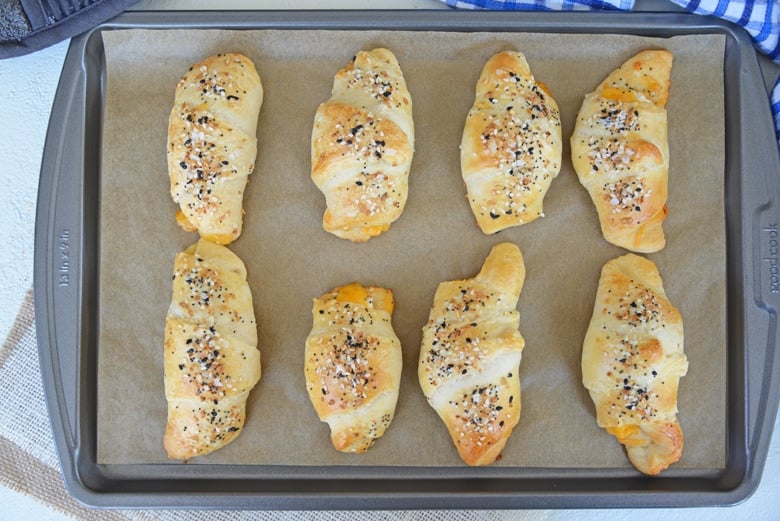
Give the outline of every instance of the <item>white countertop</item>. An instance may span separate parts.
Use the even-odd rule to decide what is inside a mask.
[[[0,336],[6,338],[25,294],[32,284],[34,221],[39,169],[50,110],[67,47],[67,41],[33,54],[0,62],[0,112],[4,119],[0,132],[0,171],[5,187],[0,196],[0,242],[8,247],[0,262],[0,276],[5,282],[0,288]],[[623,519],[638,520],[663,519],[668,521],[698,519],[707,520],[780,519],[780,421],[775,421],[775,430],[761,483],[754,495],[739,505],[727,508],[642,510],[594,510],[512,511],[494,512],[490,519],[581,520]],[[0,486],[0,520],[34,519],[39,520],[72,519],[39,503],[34,499]],[[237,0],[219,3],[205,1],[161,0],[154,2],[146,0],[138,8],[173,9],[196,8],[267,8],[281,5],[291,9],[318,6],[318,2],[311,0],[291,0],[287,2]],[[436,0],[375,0],[369,5],[373,8],[446,8]],[[357,0],[341,0],[329,3],[330,7],[365,7],[364,2]],[[395,517],[412,519],[416,517],[413,513],[398,513]],[[289,513],[290,520],[300,518],[294,513]],[[433,519],[432,513],[428,512],[425,519]],[[480,519],[477,514],[469,519]]]

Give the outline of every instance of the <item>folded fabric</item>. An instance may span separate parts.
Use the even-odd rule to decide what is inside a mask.
[[[778,146],[780,149],[780,77],[774,87],[771,98],[771,106],[774,117],[775,126],[776,134],[778,142]]]
[[[712,15],[735,23],[745,28],[752,37],[759,49],[777,63],[780,63],[780,3],[776,0],[670,0],[689,11],[703,15]]]
[[[448,5],[458,8],[475,9],[510,10],[524,10],[577,11],[598,9],[633,10],[635,0],[442,0]]]
[[[780,64],[780,3],[776,0],[668,0],[691,12],[703,15],[712,15],[740,25],[752,36],[758,48],[775,62]],[[504,10],[560,10],[564,11],[604,9],[633,10],[635,0],[441,0],[448,5],[459,8]]]

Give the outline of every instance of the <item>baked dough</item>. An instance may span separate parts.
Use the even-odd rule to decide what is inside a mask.
[[[393,418],[398,397],[402,364],[401,343],[392,329],[391,318],[394,306],[392,290],[376,287],[365,287],[356,282],[333,289],[313,301],[313,327],[306,341],[305,356],[305,376],[310,399],[321,420],[328,423],[331,431],[331,441],[336,449],[343,452],[364,453],[385,432]]]
[[[164,350],[164,374],[165,392],[168,403],[168,419],[164,437],[164,446],[171,459],[187,459],[212,452],[232,441],[240,434],[245,420],[245,407],[249,393],[261,377],[261,365],[251,293],[247,283],[245,265],[235,254],[223,246],[202,239],[176,256],[173,278],[173,294],[166,321]]]
[[[525,272],[523,257],[518,247],[510,243],[500,243],[492,249],[478,275],[470,279],[443,282],[438,286],[427,324],[423,328],[418,370],[419,383],[428,401],[444,422],[463,461],[470,465],[489,465],[498,458],[520,417],[520,391],[519,368],[524,341],[518,330],[519,315],[515,308],[524,282]]]
[[[687,373],[688,362],[683,352],[683,325],[680,313],[667,299],[658,270],[653,262],[638,255],[628,254],[607,262],[602,269],[592,318],[584,340],[582,358],[583,382],[595,404],[598,424],[625,446],[630,460],[637,469],[646,474],[655,475],[680,459],[683,445],[683,435],[677,419],[677,396],[679,379]]]
[[[657,252],[665,246],[665,239],[662,224],[668,212],[666,205],[669,163],[666,104],[668,96],[673,57],[670,52],[662,50],[650,50],[639,53],[610,74],[594,91],[586,96],[580,109],[571,141],[573,164],[581,183],[588,191],[596,207],[603,235],[608,242],[635,252]]]
[[[467,117],[461,143],[461,169],[471,209],[481,230],[487,234],[530,222],[543,215],[543,199],[561,166],[562,146],[560,114],[556,103],[546,85],[535,80],[523,54],[515,51],[505,51],[495,55],[486,63],[477,84],[475,101]]]
[[[240,236],[242,229],[244,192],[248,178],[254,168],[257,151],[256,129],[263,96],[261,81],[252,62],[241,54],[219,54],[193,65],[178,83],[169,122],[167,153],[171,195],[180,208],[176,216],[177,223],[188,231],[198,231],[201,237],[223,245],[229,244]]]
[[[323,228],[334,235],[356,242],[363,242],[385,231],[402,214],[407,200],[409,172],[414,151],[414,130],[412,116],[412,101],[399,65],[393,53],[387,49],[380,48],[365,52],[358,52],[349,64],[335,75],[331,99],[320,105],[315,116],[311,145],[311,178],[325,196],[327,207],[323,219]]]

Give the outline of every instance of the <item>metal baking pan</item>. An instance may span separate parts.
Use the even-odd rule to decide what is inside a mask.
[[[769,107],[755,51],[747,34],[735,26],[713,19],[679,13],[530,13],[435,11],[239,12],[130,12],[71,41],[51,115],[42,164],[36,226],[34,280],[38,342],[45,393],[65,482],[74,498],[95,507],[144,508],[301,509],[557,508],[709,506],[734,504],[751,495],[760,480],[780,395],[777,312],[780,301],[778,234],[780,187],[780,166]],[[409,467],[339,467],[239,465],[98,465],[96,447],[98,302],[101,124],[104,89],[103,32],[135,28],[314,29],[464,31],[503,31],[594,34],[615,33],[660,37],[691,34],[720,34],[726,37],[724,72],[726,140],[725,190],[728,312],[727,451],[723,470],[689,471],[653,478],[615,469],[501,467],[476,469]]]

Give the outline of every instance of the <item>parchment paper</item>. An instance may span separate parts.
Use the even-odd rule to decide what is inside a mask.
[[[690,368],[679,389],[679,416],[686,439],[682,459],[671,471],[724,467],[726,440],[726,311],[725,286],[723,37],[706,35],[657,39],[618,35],[572,35],[354,31],[246,31],[124,30],[104,33],[107,69],[102,170],[98,416],[98,463],[159,463],[168,461],[161,443],[167,414],[163,386],[163,334],[174,255],[198,239],[176,227],[165,162],[167,125],[175,84],[191,64],[217,52],[242,51],[255,62],[266,90],[258,128],[258,160],[246,192],[244,233],[231,247],[246,263],[258,322],[264,375],[249,399],[246,429],[232,445],[189,463],[462,466],[443,424],[420,392],[416,372],[421,335],[437,285],[440,281],[474,276],[494,243],[514,241],[524,253],[528,278],[518,304],[526,345],[521,369],[522,417],[497,465],[524,467],[631,467],[621,446],[596,425],[593,403],[581,383],[580,357],[602,263],[626,252],[603,241],[594,208],[570,165],[568,140],[583,96],[632,54],[647,48],[667,48],[675,55],[668,109],[671,164],[666,249],[648,256],[658,264],[669,297],[683,315]],[[321,230],[324,198],[310,180],[310,137],[315,108],[329,97],[334,74],[359,50],[382,45],[396,52],[412,95],[417,138],[406,211],[387,233],[357,246]],[[545,218],[487,237],[478,230],[467,202],[459,168],[459,141],[482,66],[491,55],[507,48],[524,52],[535,76],[549,86],[562,111],[564,145],[563,167],[544,200]],[[319,421],[306,395],[303,371],[304,341],[311,327],[311,299],[332,288],[353,281],[392,288],[397,304],[392,323],[403,345],[404,369],[395,419],[386,433],[365,455],[343,455],[331,448],[327,425]]]

